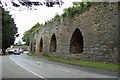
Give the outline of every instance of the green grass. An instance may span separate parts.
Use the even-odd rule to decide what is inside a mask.
[[[40,58],[49,60],[54,61],[66,63],[76,65],[88,67],[96,68],[100,69],[104,69],[113,71],[117,71],[118,69],[118,65],[116,64],[111,64],[107,63],[107,64],[102,62],[98,62],[88,61],[83,61],[73,60],[69,60],[61,58],[53,58],[45,56],[38,56],[34,54],[28,54],[31,56],[35,56]],[[119,66],[120,68],[120,65]]]

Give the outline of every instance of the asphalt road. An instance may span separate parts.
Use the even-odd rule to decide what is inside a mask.
[[[20,66],[15,63],[15,62],[10,59],[10,56],[3,56],[2,59],[2,78],[39,78],[39,77],[26,70]]]
[[[0,80],[2,79],[2,56],[0,56]]]
[[[46,60],[33,57],[31,57],[25,54],[20,54],[22,55],[11,55],[3,56],[2,59],[2,78],[41,78],[45,79],[50,78],[117,78],[117,72],[114,72],[105,70],[93,69],[94,68],[81,67],[67,64],[56,62]]]

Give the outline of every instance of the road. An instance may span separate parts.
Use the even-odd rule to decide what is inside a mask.
[[[2,59],[2,78],[39,78],[39,77],[31,73],[20,66],[15,63],[15,62],[10,59],[10,56],[3,56]]]
[[[1,51],[0,54],[0,79],[2,79],[2,60]]]
[[[73,65],[66,64],[57,62],[50,61],[42,59],[29,56],[25,54],[20,54],[22,55],[12,55],[2,56],[2,78],[41,78],[45,79],[50,78],[117,78],[117,72],[115,72],[104,70],[92,69],[94,68],[81,67]]]

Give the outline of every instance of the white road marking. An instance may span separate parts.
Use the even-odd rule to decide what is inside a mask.
[[[71,72],[67,70],[66,69],[62,69],[61,67],[57,65],[52,65],[54,64],[50,65],[52,64],[47,64],[53,67],[61,68],[59,69],[66,72]],[[34,63],[38,64],[42,64],[42,62],[37,61]]]
[[[59,69],[66,72],[70,72],[70,71],[63,69]]]
[[[60,66],[56,65],[54,65],[54,67],[61,68]]]
[[[30,70],[21,65],[13,60],[13,59],[10,55],[10,59],[18,65],[30,72],[39,77],[45,79],[45,78],[41,76]]]
[[[60,68],[60,70],[67,72],[71,72],[65,69],[62,69],[60,66],[56,65],[47,64],[50,66]],[[36,61],[35,63],[37,64],[41,64],[43,62]]]
[[[38,64],[42,64],[43,63],[37,61],[34,63]]]

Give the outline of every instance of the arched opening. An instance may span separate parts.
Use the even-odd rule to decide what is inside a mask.
[[[30,51],[32,51],[32,46],[33,46],[31,42],[30,47]]]
[[[70,53],[75,54],[75,53],[79,53],[83,52],[83,38],[82,34],[78,28],[74,31],[74,32],[71,39],[70,44]]]
[[[39,46],[39,52],[42,52],[43,48],[43,42],[42,38],[41,38]]]
[[[57,47],[56,42],[56,37],[54,33],[51,38],[50,48],[50,52],[56,52],[56,45]]]
[[[34,43],[34,53],[36,50],[36,40]]]

